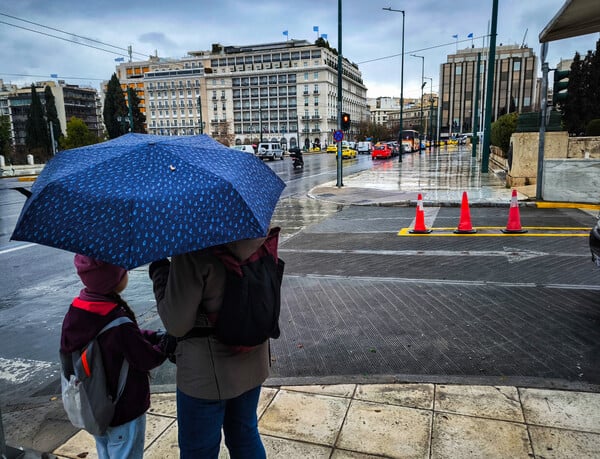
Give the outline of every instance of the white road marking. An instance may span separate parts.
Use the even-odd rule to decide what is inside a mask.
[[[8,249],[0,250],[0,255],[1,255],[12,252],[14,251],[32,247],[38,245],[36,244],[24,244],[26,245],[22,245]]]

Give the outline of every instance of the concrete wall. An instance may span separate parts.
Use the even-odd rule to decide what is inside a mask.
[[[539,133],[535,132],[526,132],[524,133],[514,133],[511,137],[511,142],[513,147],[512,162],[506,176],[507,186],[512,187],[536,184],[539,143]],[[545,137],[544,158],[545,160],[549,159],[566,158],[569,147],[569,137],[567,132],[547,132]]]
[[[600,204],[600,159],[550,159],[544,161],[542,197],[544,201],[575,202]]]
[[[600,203],[600,137],[569,137],[567,132],[547,132],[545,140],[542,196],[544,200],[551,201],[595,203]],[[536,184],[539,141],[539,133],[514,133],[511,137],[511,142],[513,146],[512,163],[507,166],[506,182],[508,187],[515,187]]]

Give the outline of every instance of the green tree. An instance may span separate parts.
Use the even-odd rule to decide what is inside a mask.
[[[120,82],[115,72],[113,74],[107,86],[107,90],[105,96],[103,115],[104,123],[106,127],[109,139],[113,139],[126,133],[128,129],[126,122],[128,110]]]
[[[10,160],[12,157],[12,147],[11,130],[11,126],[10,119],[8,115],[0,115],[0,155],[2,155],[6,158]]]
[[[98,143],[99,139],[92,133],[84,122],[84,121],[76,117],[72,117],[67,123],[67,133],[66,137],[61,137],[60,142],[62,149],[68,149],[75,148]]]
[[[600,40],[597,40],[595,51],[589,51],[583,60],[578,52],[576,53],[570,68],[566,99],[558,105],[558,109],[561,113],[564,128],[571,134],[577,135],[581,135],[585,133],[587,124],[593,119],[600,117]]]
[[[134,129],[133,127],[133,132],[138,133],[147,133],[147,132],[144,126],[146,121],[146,117],[141,111],[139,106],[141,102],[137,95],[136,91],[129,87],[127,90],[128,100],[131,105],[133,121]]]
[[[490,136],[491,144],[502,149],[504,153],[507,153],[510,145],[510,137],[516,130],[518,117],[519,115],[516,111],[499,117],[495,122],[491,124],[491,134]]]
[[[58,117],[55,101],[55,98],[49,85],[47,85],[44,90],[46,117],[47,121],[51,124],[53,137],[56,143],[62,135],[62,131]]]
[[[46,123],[44,109],[36,90],[35,85],[31,84],[31,102],[28,117],[26,121],[26,137],[25,142],[28,152],[42,162],[46,162],[51,156],[51,151],[49,131]]]

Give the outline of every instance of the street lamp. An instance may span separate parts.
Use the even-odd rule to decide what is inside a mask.
[[[403,109],[404,105],[403,96],[403,81],[404,59],[404,40],[405,18],[405,10],[396,10],[389,7],[387,8],[381,8],[384,10],[394,12],[398,12],[402,13],[402,40],[401,63],[401,78],[400,101],[400,121],[399,138],[399,142],[400,150],[402,147],[402,142],[403,118]],[[399,162],[402,162],[402,151],[400,151],[399,158]]]
[[[430,105],[429,120],[428,124],[427,135],[429,139],[430,145],[430,149],[431,151],[432,141],[432,122],[433,98],[432,94],[433,88],[433,79],[430,77],[423,77],[423,79],[428,80],[430,80],[430,91],[429,89],[430,95],[429,99]],[[423,84],[423,88],[427,82],[425,81]]]
[[[199,94],[198,99],[198,109],[199,117],[200,133],[202,136],[204,125],[202,115],[202,106],[201,97]]]
[[[422,60],[421,87],[421,91],[420,114],[420,122],[419,145],[419,150],[421,150],[421,139],[423,128],[423,90],[426,83],[426,82],[422,81],[424,80],[424,56],[417,55],[413,54],[410,55],[413,57],[419,58]]]

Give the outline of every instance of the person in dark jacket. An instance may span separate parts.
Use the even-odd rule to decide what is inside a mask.
[[[165,338],[167,336],[155,331],[142,330],[138,327],[134,313],[125,301],[118,295],[127,287],[128,275],[126,269],[79,254],[74,256],[74,262],[77,272],[85,287],[73,301],[63,321],[60,347],[61,352],[71,353],[82,348],[90,342],[103,327],[116,318],[126,316],[133,321],[107,330],[98,338],[109,388],[113,396],[116,394],[120,370],[125,358],[129,363],[129,370],[125,386],[121,396],[116,405],[114,416],[106,433],[101,436],[95,436],[97,452],[100,459],[119,458],[143,458],[145,427],[146,420],[145,415],[150,406],[149,371],[163,363],[171,349],[167,349],[167,343],[174,344]]]

